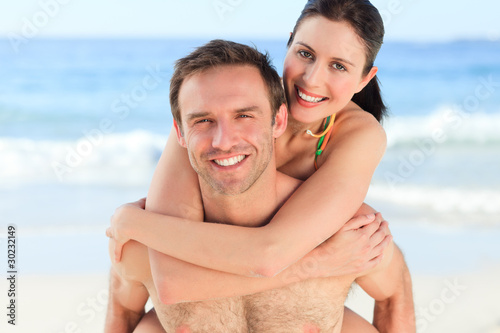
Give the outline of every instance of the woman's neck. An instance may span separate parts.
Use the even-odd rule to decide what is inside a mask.
[[[317,133],[323,131],[324,120],[322,119],[312,123],[304,123],[297,121],[289,114],[288,118],[287,133],[293,137],[312,138],[312,136],[308,135],[307,132],[309,130],[313,133]]]

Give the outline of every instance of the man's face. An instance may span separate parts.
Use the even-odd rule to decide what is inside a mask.
[[[189,77],[185,79],[180,90],[179,99],[182,121],[183,137],[178,135],[180,144],[187,148],[191,164],[202,180],[219,193],[227,195],[235,195],[245,192],[256,182],[268,166],[272,158],[275,133],[272,123],[271,109],[266,87],[258,69],[250,66],[220,66]]]

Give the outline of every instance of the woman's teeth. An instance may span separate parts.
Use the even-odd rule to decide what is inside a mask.
[[[297,88],[297,92],[300,98],[308,102],[314,103],[318,103],[326,99],[327,98],[321,98],[309,96],[305,94],[301,91],[298,89]]]
[[[220,160],[215,159],[214,162],[220,166],[231,166],[236,164],[242,161],[245,157],[245,155],[238,155],[240,156],[233,157],[228,159]]]

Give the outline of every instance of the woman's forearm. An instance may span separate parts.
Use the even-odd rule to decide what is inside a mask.
[[[164,303],[169,304],[190,301],[199,301],[211,299],[247,295],[283,287],[290,284],[313,278],[359,274],[349,268],[346,270],[338,269],[338,262],[346,263],[341,259],[343,251],[337,251],[338,247],[345,248],[342,244],[357,243],[361,248],[366,248],[365,239],[378,238],[377,234],[382,236],[388,234],[388,229],[381,224],[379,219],[369,222],[365,214],[350,221],[334,236],[300,260],[275,276],[271,277],[249,277],[217,271],[194,265],[163,254],[151,249],[149,251],[150,258],[162,263],[153,268],[153,279],[160,298]],[[375,259],[360,267],[360,271],[366,271],[381,261]],[[375,241],[372,245],[374,252],[372,256],[379,256],[381,250],[377,250],[379,242]],[[332,238],[344,238],[340,245]],[[361,225],[365,226],[361,229],[351,229]],[[390,242],[390,238],[386,238],[385,244]],[[357,262],[357,257],[352,259]],[[367,206],[364,210],[370,210]]]
[[[297,282],[298,280],[287,278],[292,268],[272,278],[265,278],[249,277],[217,271],[194,265],[174,258],[150,249],[150,257],[162,262],[162,265],[156,266],[156,270],[152,271],[155,285],[157,289],[160,300],[166,304],[172,304],[184,302],[201,301],[213,299],[248,295],[282,287],[292,282]]]
[[[132,239],[142,243],[150,248],[162,253],[190,263],[208,268],[246,276],[252,276],[259,275],[254,271],[259,262],[259,257],[255,255],[259,251],[245,252],[235,248],[234,244],[239,242],[262,249],[263,245],[259,244],[259,228],[246,228],[220,224],[204,223],[150,212],[134,208],[128,210],[125,206],[125,211],[123,211],[124,219],[130,221],[129,226],[125,228],[126,235]]]

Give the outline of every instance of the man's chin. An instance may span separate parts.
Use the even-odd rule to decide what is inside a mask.
[[[251,184],[249,185],[247,181],[238,181],[233,179],[230,181],[212,181],[214,180],[209,181],[210,187],[217,193],[223,195],[230,196],[234,196],[239,195],[245,192],[249,189]]]

